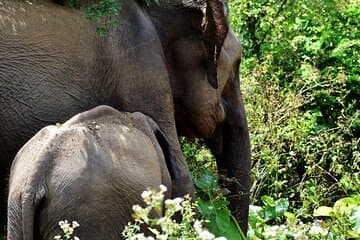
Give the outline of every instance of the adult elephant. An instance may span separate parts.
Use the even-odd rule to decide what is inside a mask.
[[[149,10],[150,16],[159,34],[166,58],[172,90],[172,94],[174,101],[176,126],[180,135],[203,138],[215,156],[217,161],[218,172],[221,178],[221,184],[230,190],[229,198],[231,210],[238,220],[243,232],[247,232],[249,201],[250,161],[250,145],[248,128],[244,106],[240,89],[239,72],[239,67],[241,59],[241,46],[228,24],[227,17],[228,9],[226,0],[218,1],[210,1],[204,9],[204,1],[190,2],[192,8],[182,8],[180,1],[172,1],[168,3],[164,0],[158,5],[153,5]]]
[[[104,37],[96,35],[94,26],[84,20],[79,12],[46,0],[40,0],[33,3],[18,1],[3,1],[0,7],[0,121],[0,170],[4,180],[9,174],[4,170],[9,168],[12,159],[23,144],[37,131],[46,125],[64,121],[75,114],[101,104],[109,105],[123,111],[139,111],[152,117],[160,127],[173,147],[173,154],[176,158],[176,167],[172,173],[174,196],[194,191],[193,185],[179,146],[176,127],[183,135],[205,137],[217,158],[220,173],[236,180],[229,183],[225,182],[233,194],[230,200],[240,222],[242,229],[246,231],[247,225],[249,162],[249,144],[245,114],[241,100],[238,78],[238,68],[240,56],[240,46],[228,27],[225,2],[218,0],[163,1],[149,9],[145,9],[136,1],[122,1],[119,17],[119,25],[111,27],[108,35]],[[6,181],[2,180],[1,187],[4,193]],[[244,193],[238,196],[240,189]]]

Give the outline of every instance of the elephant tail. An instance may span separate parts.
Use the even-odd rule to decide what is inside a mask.
[[[46,194],[46,190],[44,186],[41,186],[37,188],[31,188],[24,193],[21,204],[22,218],[22,224],[23,240],[33,240],[35,237],[35,217],[36,211],[40,205],[41,203],[45,198]]]

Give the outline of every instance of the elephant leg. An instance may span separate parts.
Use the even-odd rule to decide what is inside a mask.
[[[173,186],[172,193],[173,197],[182,197],[187,194],[189,194],[194,200],[195,198],[195,191],[190,172],[185,162],[184,158],[182,154],[178,152],[178,160],[177,160],[180,170],[180,174],[172,180]]]
[[[182,197],[188,193],[194,200],[195,198],[195,190],[194,186],[189,169],[185,160],[185,158],[182,153],[181,148],[176,131],[175,127],[170,125],[162,125],[160,121],[158,124],[163,131],[167,138],[171,146],[170,150],[176,160],[176,164],[177,170],[171,175],[172,185],[172,197]]]

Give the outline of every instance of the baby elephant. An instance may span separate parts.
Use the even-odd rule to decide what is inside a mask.
[[[141,113],[124,113],[107,106],[99,106],[89,111],[78,114],[60,126],[49,126],[42,129],[30,140],[26,143],[18,153],[12,165],[10,179],[8,205],[8,240],[35,239],[48,240],[61,233],[58,226],[60,220],[75,220],[81,224],[74,234],[85,240],[97,239],[119,240],[124,226],[131,220],[132,205],[142,203],[141,194],[147,188],[157,188],[161,183],[169,189],[167,198],[171,195],[171,178],[178,173],[168,142],[154,121]]]

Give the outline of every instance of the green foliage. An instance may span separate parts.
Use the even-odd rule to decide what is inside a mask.
[[[333,207],[322,206],[318,208],[314,211],[314,217],[322,217],[329,218],[324,222],[323,227],[328,229],[328,235],[335,239],[360,239],[360,195],[355,195],[357,196],[343,198],[336,201]]]
[[[343,198],[336,201],[333,207],[322,206],[316,209],[313,215],[315,219],[311,221],[304,223],[292,213],[286,211],[287,209],[288,203],[286,199],[282,199],[275,201],[269,197],[265,197],[269,200],[263,202],[263,207],[250,205],[250,214],[249,219],[250,229],[248,235],[248,239],[293,239],[326,240],[331,239],[335,240],[342,239],[358,239],[360,236],[359,228],[360,220],[360,201],[360,195],[356,195],[358,196]],[[283,223],[279,225],[273,225],[277,222]],[[276,208],[281,209],[281,211],[275,211]],[[270,218],[266,216],[273,216]]]
[[[264,230],[270,227],[267,223],[278,220],[282,217],[288,208],[289,202],[285,199],[281,199],[275,202],[272,197],[266,196],[262,196],[263,207],[255,206],[251,205],[249,212],[249,227],[250,227],[248,235],[249,239],[257,239],[255,238],[264,239]]]
[[[88,20],[93,23],[96,27],[96,32],[101,36],[105,36],[108,32],[111,26],[115,26],[119,23],[116,17],[119,13],[120,9],[120,0],[103,0],[95,1],[94,3],[90,3],[82,6],[80,0],[63,0],[64,4],[76,9],[82,9],[83,7],[83,12],[84,18]],[[143,0],[142,3],[147,6],[150,6],[151,4],[158,3],[158,0]]]
[[[142,193],[142,198],[146,204],[145,208],[135,204],[133,207],[134,214],[133,215],[135,222],[126,226],[123,232],[124,239],[135,240],[167,240],[165,239],[172,240],[225,240],[221,237],[217,238],[212,234],[202,227],[202,220],[197,220],[195,214],[196,203],[192,202],[189,196],[182,198],[168,199],[164,201],[164,194],[166,190],[165,186],[161,185],[159,191],[153,190],[149,190]],[[144,228],[153,236],[146,237],[142,231]]]
[[[180,141],[183,154],[194,177],[197,178],[199,174],[201,175],[204,169],[211,172],[211,173],[216,174],[217,172],[216,162],[214,157],[211,153],[209,149],[205,147],[205,145],[198,139],[194,139],[190,140],[180,136],[179,142]]]
[[[229,203],[226,199],[219,185],[215,170],[215,160],[211,153],[204,146],[200,141],[196,139],[191,141],[181,138],[182,150],[186,158],[193,176],[193,180],[196,190],[198,205],[198,210],[202,217],[206,220],[205,225],[210,231],[217,236],[223,236],[230,240],[240,240],[245,238],[236,220],[232,215],[228,208]]]
[[[87,19],[97,26],[97,30],[96,28],[97,33],[101,36],[106,35],[108,32],[108,26],[110,26],[118,24],[118,20],[114,17],[117,16],[119,12],[120,8],[120,4],[118,0],[101,0],[97,3],[92,3],[85,7],[84,16]]]
[[[198,209],[203,218],[207,220],[206,224],[205,224],[208,229],[217,236],[223,236],[230,240],[234,240],[245,239],[235,219],[232,215],[228,208],[229,203],[226,199],[221,192],[218,182],[217,178],[215,175],[204,169],[198,173],[196,178],[194,178],[194,182],[197,192]]]
[[[261,205],[261,196],[267,195],[277,199],[285,198],[289,200],[289,208],[295,215],[305,221],[313,221],[312,210],[322,205],[332,205],[338,198],[360,193],[359,175],[360,157],[360,111],[359,107],[360,71],[360,5],[360,1],[310,0],[291,1],[259,0],[253,1],[235,0],[230,2],[231,23],[243,46],[244,56],[241,71],[242,89],[246,103],[251,134],[253,162],[252,177],[252,202],[257,205]]]

